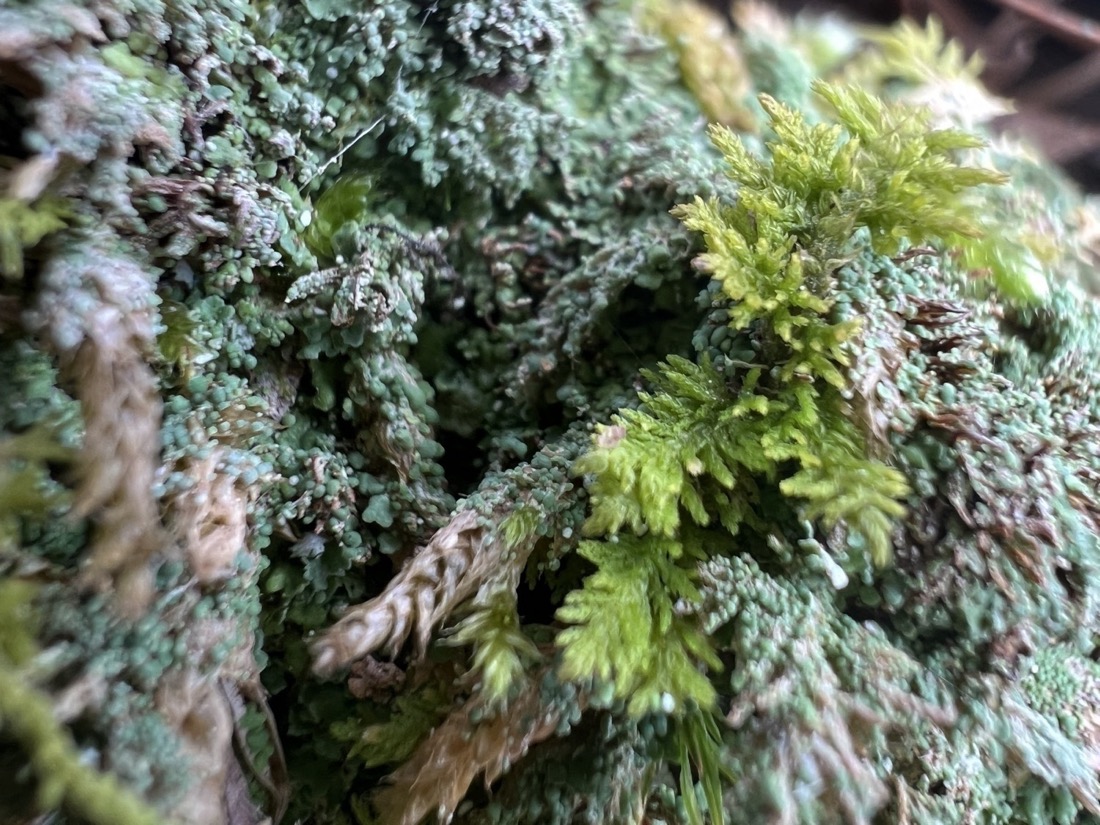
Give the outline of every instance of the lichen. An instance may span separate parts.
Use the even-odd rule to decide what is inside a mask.
[[[0,732],[24,751],[33,776],[35,810],[46,811],[61,808],[97,825],[115,822],[125,825],[142,825],[161,821],[156,812],[111,774],[100,772],[87,765],[57,715],[57,709],[46,693],[36,688],[30,666],[37,653],[31,630],[31,605],[33,586],[17,581],[5,581],[0,584],[0,615],[3,631],[0,641]],[[19,801],[12,777],[5,779],[5,804]],[[18,809],[7,813],[17,816],[26,815]],[[26,782],[28,777],[20,776],[17,781]]]
[[[869,34],[832,21],[788,24],[760,3],[737,3],[733,26],[687,2],[388,0],[357,6],[330,0],[168,0],[82,4],[36,0],[0,8],[0,499],[0,774],[0,817],[45,814],[184,823],[389,823],[756,822],[1067,823],[1097,812],[1094,643],[1100,599],[1100,399],[1095,207],[1017,142],[981,134],[1001,104],[980,90],[976,67],[932,25]]]

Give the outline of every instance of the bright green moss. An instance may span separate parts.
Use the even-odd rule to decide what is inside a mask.
[[[620,536],[614,543],[584,542],[578,551],[600,568],[581,589],[570,594],[557,617],[575,626],[560,633],[557,641],[564,649],[561,675],[568,680],[596,679],[614,686],[615,696],[628,702],[629,713],[677,712],[689,701],[707,709],[715,702],[715,689],[696,666],[699,661],[716,670],[721,665],[699,629],[676,613],[676,600],[694,601],[699,597],[687,564],[702,555],[697,548],[686,548],[677,541]]]
[[[322,258],[333,258],[332,238],[343,225],[350,222],[363,222],[365,217],[370,214],[372,207],[377,211],[381,205],[374,203],[379,197],[375,187],[370,180],[362,177],[343,177],[326,190],[318,199],[304,237],[306,243],[314,254]]]
[[[682,511],[700,526],[716,522],[736,537],[745,521],[756,527],[765,522],[757,492],[761,485],[775,485],[801,509],[802,517],[831,530],[842,524],[850,531],[850,547],[860,547],[880,567],[891,561],[893,521],[902,516],[909,487],[901,473],[868,457],[863,435],[846,417],[844,369],[851,363],[847,346],[860,327],[855,321],[832,322],[830,313],[836,297],[830,268],[846,256],[851,232],[863,227],[876,251],[896,251],[904,238],[918,244],[935,237],[966,234],[971,206],[957,196],[962,188],[1003,180],[990,171],[954,166],[949,153],[978,144],[970,137],[958,132],[926,132],[923,116],[883,104],[858,91],[819,84],[815,89],[836,111],[840,124],[809,126],[801,115],[765,97],[774,136],[768,161],[755,158],[729,130],[714,129],[713,136],[739,186],[735,204],[699,200],[678,210],[688,227],[702,232],[708,248],[696,264],[715,278],[729,302],[729,325],[735,332],[751,328],[758,342],[756,363],[743,366],[735,388],[708,364],[671,358],[655,381],[657,393],[642,395],[642,409],[625,411],[598,436],[594,450],[577,464],[578,473],[592,473],[593,512],[586,526],[591,535],[618,534],[622,529],[672,538],[679,533]],[[594,651],[610,631],[590,624],[600,609],[593,604],[580,614],[566,606],[560,618],[587,623],[588,631],[566,631],[561,640],[566,652],[566,672],[574,678],[587,671],[579,662],[588,644]],[[631,615],[623,624],[638,625],[640,618],[616,603],[616,593],[646,593],[621,573],[600,573],[587,584],[585,598],[606,600],[608,617]],[[591,654],[582,658],[603,679],[611,672]],[[656,601],[652,620],[659,626],[669,624]],[[618,680],[627,696],[637,688],[625,674]],[[615,649],[642,651],[646,645],[636,639]],[[667,557],[643,538],[650,559]],[[672,600],[691,597],[667,582]],[[700,700],[698,689],[674,698]],[[858,560],[841,559],[844,565],[860,569]],[[601,550],[598,566],[612,564]],[[609,543],[607,554],[627,552]]]
[[[10,197],[0,198],[0,276],[10,279],[17,279],[23,275],[23,258],[26,251],[33,247],[50,234],[64,228],[69,211],[62,200],[50,199],[36,204]]]

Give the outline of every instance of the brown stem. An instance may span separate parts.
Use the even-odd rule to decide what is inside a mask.
[[[1100,24],[1072,12],[1053,7],[1042,0],[993,0],[999,5],[1017,12],[1031,19],[1037,24],[1057,36],[1083,49],[1090,49],[1100,48]]]

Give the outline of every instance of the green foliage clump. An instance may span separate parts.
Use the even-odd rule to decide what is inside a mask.
[[[25,250],[33,247],[48,235],[63,228],[68,211],[62,201],[50,201],[34,204],[12,197],[0,197],[0,275],[10,279],[19,279],[22,275]]]
[[[72,459],[73,453],[57,440],[56,434],[45,425],[41,424],[20,434],[0,440],[0,549],[15,546],[21,520],[29,517],[41,519],[64,502],[63,494],[55,485],[51,485],[48,462],[66,462]]]
[[[455,645],[469,645],[473,647],[472,668],[481,678],[479,693],[490,703],[505,702],[516,687],[524,682],[524,672],[540,659],[537,647],[521,630],[514,598],[509,598],[503,593],[499,592],[489,597],[478,599],[474,613],[457,625],[451,640]]]
[[[359,177],[342,177],[326,190],[318,199],[304,237],[306,243],[317,256],[323,258],[333,258],[332,237],[347,223],[361,219],[370,212],[372,201],[377,196],[370,180]]]
[[[596,668],[608,629],[592,621],[594,616],[632,616],[625,624],[639,625],[637,604],[629,611],[615,594],[648,593],[617,569],[602,569],[621,553],[659,565],[674,557],[662,543],[679,534],[682,511],[698,526],[716,522],[732,535],[763,524],[760,487],[777,487],[804,520],[849,531],[849,547],[860,548],[880,568],[891,559],[893,527],[910,487],[898,471],[868,456],[865,437],[847,415],[845,368],[850,365],[849,343],[860,330],[857,321],[834,321],[835,284],[831,271],[849,255],[852,231],[865,229],[873,251],[895,253],[903,242],[958,239],[975,232],[972,206],[959,193],[977,185],[1004,182],[999,173],[956,165],[951,153],[981,145],[975,138],[955,130],[930,130],[921,114],[884,103],[857,89],[815,84],[819,97],[834,109],[838,123],[809,125],[802,115],[766,97],[762,99],[774,136],[768,161],[755,158],[728,128],[711,131],[739,188],[734,204],[699,199],[677,211],[689,228],[702,232],[707,248],[696,264],[715,279],[728,303],[729,327],[752,334],[757,354],[733,376],[720,374],[707,360],[670,359],[659,376],[650,374],[657,392],[641,395],[642,409],[624,411],[597,438],[594,450],[577,463],[577,472],[594,474],[589,534],[617,534],[625,528],[641,536],[634,546],[590,553],[602,570],[586,586],[587,610],[563,609],[561,619],[590,623],[562,636],[568,672],[610,676],[608,667]],[[636,710],[654,702],[655,688],[639,694],[637,680],[622,675],[646,668],[619,665],[615,684]],[[677,664],[682,679],[699,676],[687,663],[700,655],[693,644],[690,657]],[[661,599],[651,604],[655,626],[669,625]],[[639,643],[618,647],[626,658],[651,649]],[[682,585],[671,587],[668,599],[691,598]],[[860,559],[842,558],[842,566],[860,571]],[[676,699],[711,697],[695,689]],[[683,647],[683,641],[668,639],[663,646]]]
[[[866,86],[879,86],[888,82],[918,85],[924,83],[963,79],[977,81],[983,67],[982,57],[977,53],[967,55],[961,43],[948,39],[939,20],[931,16],[922,27],[912,20],[903,20],[888,29],[867,32],[867,38],[874,48],[845,68],[846,76]],[[966,118],[971,113],[959,112],[959,118]]]
[[[687,702],[710,708],[716,696],[712,685],[697,668],[697,662],[716,669],[721,665],[701,630],[676,612],[678,600],[696,601],[699,595],[686,564],[703,556],[696,548],[693,553],[674,539],[648,540],[622,535],[614,543],[583,542],[578,552],[597,566],[599,571],[586,580],[584,588],[570,593],[557,617],[574,625],[557,636],[563,649],[562,677],[571,680],[593,678],[614,686],[616,695],[628,700],[628,712],[637,715],[653,712],[672,713]],[[600,645],[591,644],[594,638],[600,638]],[[659,540],[659,550],[652,547]]]

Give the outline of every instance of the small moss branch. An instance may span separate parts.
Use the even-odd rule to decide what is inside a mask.
[[[0,669],[0,727],[26,751],[39,782],[38,805],[44,811],[63,806],[94,825],[161,825],[163,817],[123,788],[114,777],[100,773],[83,763],[72,741],[54,717],[52,705],[47,698],[19,678],[17,671],[4,667]]]

